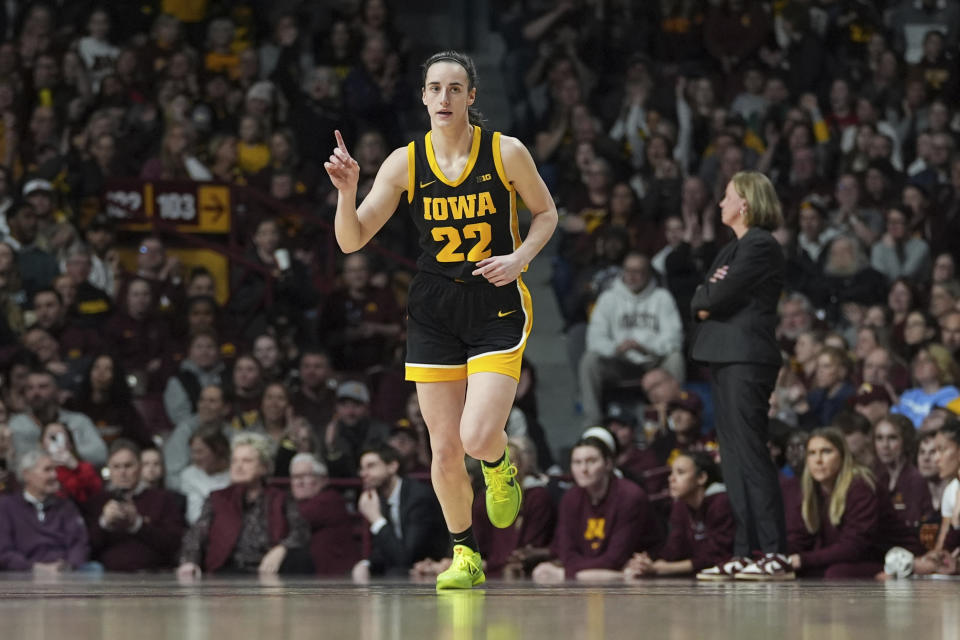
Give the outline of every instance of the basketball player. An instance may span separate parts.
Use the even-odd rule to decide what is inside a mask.
[[[437,589],[469,588],[485,581],[471,520],[472,492],[464,461],[464,453],[481,461],[486,484],[486,506],[491,523],[503,529],[514,522],[523,498],[506,445],[505,425],[515,397],[523,350],[532,325],[532,303],[520,274],[551,237],[557,222],[556,207],[526,148],[516,139],[481,129],[479,115],[471,109],[476,99],[477,74],[471,58],[456,52],[441,52],[430,57],[423,66],[422,101],[430,115],[431,129],[426,136],[392,152],[380,168],[370,192],[358,208],[356,202],[359,168],[336,131],[337,147],[324,166],[339,194],[334,228],[339,247],[348,254],[363,248],[386,222],[404,196],[419,233],[421,253],[409,293],[406,378],[416,382],[422,413],[428,428],[433,455],[431,475],[454,545],[453,565],[437,577]],[[529,207],[533,218],[525,241],[520,239],[516,208],[518,197]]]

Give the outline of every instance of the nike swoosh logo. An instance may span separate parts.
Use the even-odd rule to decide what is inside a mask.
[[[506,312],[502,311],[498,311],[498,317],[501,318],[505,317],[511,314],[516,312],[518,310],[512,310]]]
[[[425,188],[432,184],[436,182],[436,180],[431,180],[433,181],[425,182],[427,183],[420,182],[420,188]]]

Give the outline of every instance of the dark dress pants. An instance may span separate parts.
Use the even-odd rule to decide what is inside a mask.
[[[769,398],[774,388],[778,370],[777,366],[749,363],[712,363],[710,369],[723,476],[736,524],[734,555],[749,557],[755,549],[767,553],[785,553],[787,541],[784,510],[777,472],[767,447]]]

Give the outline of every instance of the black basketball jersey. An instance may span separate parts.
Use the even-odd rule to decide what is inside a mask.
[[[500,133],[487,131],[475,126],[470,155],[461,175],[453,180],[444,176],[436,162],[429,131],[422,141],[416,140],[408,143],[408,200],[410,211],[419,233],[419,242],[422,252],[417,261],[420,270],[464,282],[485,282],[484,278],[471,275],[478,261],[492,256],[512,253],[521,244],[516,208],[516,192],[505,175],[500,152]]]

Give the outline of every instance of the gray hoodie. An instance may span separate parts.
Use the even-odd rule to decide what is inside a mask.
[[[627,339],[636,340],[654,355],[650,355],[632,350],[626,352],[625,357],[629,362],[640,365],[649,364],[668,354],[681,349],[683,340],[682,322],[673,297],[667,290],[657,286],[653,280],[640,292],[634,293],[623,283],[622,279],[617,279],[610,288],[599,296],[589,321],[586,342],[586,349],[606,357],[613,357],[619,344]]]

